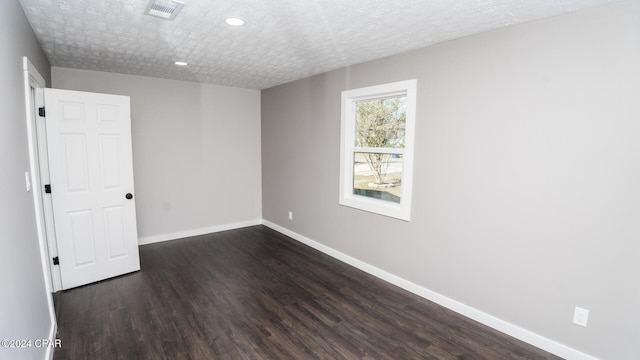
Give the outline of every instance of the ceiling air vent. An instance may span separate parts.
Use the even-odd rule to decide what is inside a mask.
[[[145,14],[158,17],[169,20],[173,20],[178,14],[184,6],[183,2],[172,0],[150,0],[145,11]]]

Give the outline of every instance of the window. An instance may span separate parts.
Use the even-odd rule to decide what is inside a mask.
[[[357,89],[342,92],[340,195],[339,204],[408,221],[410,220],[413,159],[413,138],[415,118],[416,94],[416,80],[404,81]]]

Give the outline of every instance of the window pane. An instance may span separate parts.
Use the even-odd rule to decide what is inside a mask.
[[[353,194],[399,203],[401,199],[401,195],[403,160],[403,156],[399,154],[367,153],[362,153],[356,152],[354,155],[354,167],[353,171],[354,177]]]
[[[356,102],[356,126],[355,147],[361,147],[394,148],[403,148],[405,141],[406,109],[406,96],[385,98],[361,101]]]

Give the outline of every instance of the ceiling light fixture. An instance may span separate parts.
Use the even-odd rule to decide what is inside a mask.
[[[175,61],[174,64],[178,66],[187,66],[188,64],[187,62],[181,61]]]
[[[225,23],[232,26],[242,26],[246,23],[245,22],[243,19],[231,17],[226,19],[225,18]]]

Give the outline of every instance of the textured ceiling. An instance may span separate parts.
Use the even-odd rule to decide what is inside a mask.
[[[56,66],[131,74],[257,89],[262,89],[330,70],[423,47],[436,43],[519,23],[557,15],[580,9],[619,1],[615,0],[319,0],[183,0],[185,7],[175,20],[169,21],[143,14],[149,0],[19,0],[52,65]],[[231,16],[243,18],[248,23],[242,27],[232,27],[225,24],[224,19]],[[188,61],[189,67],[177,67],[172,63],[177,60]]]

